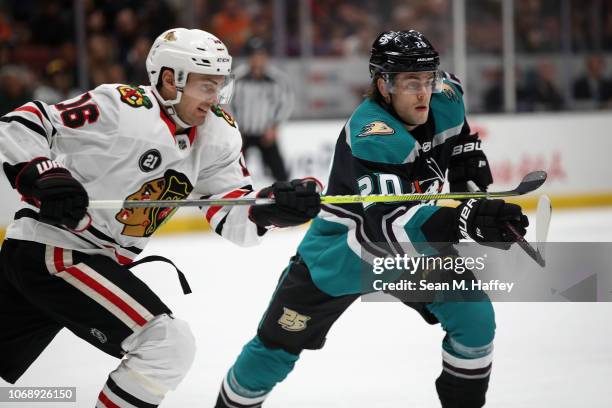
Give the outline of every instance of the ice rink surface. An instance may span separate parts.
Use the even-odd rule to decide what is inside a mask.
[[[211,234],[200,234],[154,238],[145,254],[159,254],[171,258],[187,275],[194,293],[184,297],[174,271],[166,264],[148,264],[134,268],[137,275],[150,285],[173,310],[176,316],[189,321],[197,339],[198,351],[194,366],[178,390],[169,394],[162,406],[188,408],[213,407],[221,379],[243,346],[253,335],[278,278],[304,233],[304,227],[284,231],[272,231],[260,247],[242,249]],[[434,385],[441,368],[440,343],[444,334],[439,326],[429,326],[414,311],[399,303],[371,303],[356,301],[330,331],[324,350],[305,351],[287,380],[277,387],[266,403],[267,408],[372,407],[376,408],[415,407],[439,407]],[[508,408],[543,408],[610,407],[610,382],[612,378],[612,303],[495,303],[497,325],[494,362],[487,407]],[[0,403],[0,407],[92,407],[109,372],[117,366],[118,360],[104,354],[64,329],[19,382],[18,386],[77,386],[77,404]],[[561,211],[553,213],[549,241],[612,241],[612,209]],[[1,380],[0,386],[9,386]]]

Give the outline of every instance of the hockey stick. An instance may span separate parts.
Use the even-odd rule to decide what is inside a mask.
[[[509,222],[506,222],[506,226],[513,236],[520,247],[537,263],[542,267],[545,267],[546,263],[544,257],[544,245],[546,241],[548,233],[552,208],[551,205],[550,200],[546,195],[542,195],[539,199],[536,214],[536,249],[527,242],[518,232]]]
[[[539,199],[537,207],[536,216],[536,240],[538,252],[540,252],[544,257],[544,245],[547,241],[548,233],[549,229],[552,210],[551,202],[548,196],[542,195]]]
[[[349,195],[321,196],[321,204],[339,204],[385,202],[399,202],[422,201],[449,199],[462,200],[472,198],[499,198],[523,195],[540,187],[546,179],[547,175],[545,171],[536,171],[526,174],[516,189],[497,192],[470,192],[410,194],[391,195]],[[208,199],[174,200],[91,200],[88,208],[105,208],[109,209],[132,208],[165,207],[189,207],[212,206],[259,205],[274,204],[274,198],[229,198],[227,199]]]
[[[510,222],[506,222],[505,225],[508,230],[514,238],[516,243],[523,249],[526,254],[542,267],[545,267],[545,261],[540,252],[531,246],[529,242],[522,236],[519,233],[516,229]]]

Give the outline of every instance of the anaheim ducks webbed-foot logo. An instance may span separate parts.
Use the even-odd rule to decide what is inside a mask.
[[[395,133],[395,130],[388,125],[384,122],[380,121],[374,121],[364,126],[361,130],[357,137],[364,137],[374,135],[391,135]]]
[[[125,200],[181,200],[186,198],[194,188],[191,183],[185,175],[174,170],[170,169],[165,172],[164,176],[144,183],[140,189],[128,196]],[[149,237],[178,209],[169,207],[165,208],[161,207],[153,208],[124,208],[116,214],[115,219],[126,226],[122,230],[123,235],[138,237]]]
[[[453,102],[458,102],[461,100],[452,86],[446,83],[443,83],[441,87],[441,91],[447,98]]]
[[[151,109],[153,105],[149,97],[145,95],[145,92],[143,88],[135,86],[123,85],[116,87],[121,96],[120,98],[122,102],[123,102],[134,108],[138,108],[143,106],[148,109]]]
[[[312,318],[305,315],[300,314],[295,311],[285,307],[283,307],[283,314],[278,321],[282,328],[288,331],[295,332],[305,330],[307,326],[306,322]]]

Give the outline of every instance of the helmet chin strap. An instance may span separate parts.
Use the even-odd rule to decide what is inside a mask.
[[[177,87],[177,95],[175,99],[169,100],[165,100],[158,91],[156,87],[151,87],[153,93],[156,97],[166,112],[177,126],[179,126],[184,129],[187,129],[193,126],[183,121],[179,116],[177,112],[175,107],[181,101],[183,92],[182,88]]]

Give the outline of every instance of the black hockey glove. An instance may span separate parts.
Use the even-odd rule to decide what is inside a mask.
[[[39,215],[39,221],[54,225],[64,225],[69,228],[76,229],[79,222],[85,215],[89,202],[87,193],[81,183],[72,177],[71,173],[60,164],[47,158],[37,158],[23,165],[15,179],[15,187],[25,201],[40,208]]]
[[[257,197],[264,198],[271,197],[275,198],[275,203],[267,205],[258,205],[250,207],[250,217],[253,222],[262,227],[276,226],[281,227],[293,226],[302,224],[313,218],[319,213],[321,205],[320,200],[320,195],[317,189],[317,182],[310,180],[295,179],[289,182],[285,181],[277,182],[259,191]]]
[[[493,200],[481,199],[471,199],[457,207],[458,217],[458,231],[459,239],[464,238],[470,238],[484,245],[490,246],[503,249],[508,249],[515,240],[504,224],[509,221],[523,237],[526,232],[526,227],[529,225],[528,218],[523,214],[520,206],[497,199]]]
[[[449,164],[448,177],[451,192],[463,192],[468,191],[467,181],[472,181],[477,185],[480,191],[486,191],[488,186],[493,182],[492,176],[488,161],[481,147],[481,142],[478,138],[478,134],[466,135],[459,136],[452,152]]]

